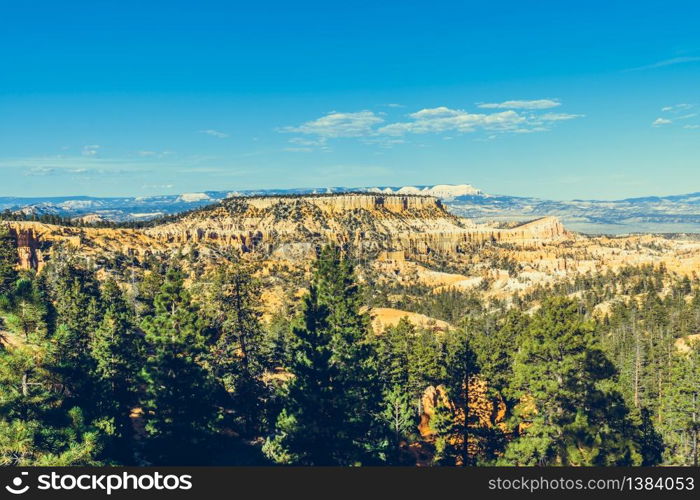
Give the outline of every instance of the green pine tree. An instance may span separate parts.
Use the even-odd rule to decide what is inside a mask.
[[[0,296],[9,294],[12,290],[15,282],[18,278],[18,274],[16,268],[19,259],[18,255],[16,237],[14,232],[9,229],[5,224],[0,224]]]
[[[636,440],[639,434],[631,422],[625,402],[615,387],[615,369],[600,348],[593,324],[580,316],[578,304],[568,299],[552,299],[545,302],[535,315],[514,359],[512,390],[521,403],[515,412],[517,423],[523,433],[507,447],[504,462],[519,465],[632,465],[641,463],[640,445]]]
[[[402,446],[414,433],[417,425],[415,408],[409,394],[404,387],[399,386],[395,386],[384,393],[383,404],[383,410],[381,413],[381,418],[389,431],[390,437],[390,447],[394,452],[389,451],[387,461],[395,465],[401,465],[404,461],[401,452]]]
[[[207,347],[207,338],[198,311],[185,287],[182,273],[170,268],[166,275],[160,291],[155,298],[155,314],[144,319],[142,328],[146,335],[148,355],[144,373],[146,388],[144,407],[148,439],[147,456],[158,464],[191,464],[206,463],[210,456],[221,413],[215,402],[219,399],[219,387],[203,362]]]
[[[32,335],[20,336],[14,343],[0,347],[0,464],[22,466],[34,465],[53,466],[84,465],[99,465],[97,457],[100,452],[100,432],[87,422],[80,407],[75,406],[66,394],[56,363],[56,346],[43,327],[32,331]]]
[[[266,390],[261,378],[266,367],[263,332],[261,321],[262,313],[259,307],[261,290],[259,281],[253,277],[252,270],[241,262],[224,267],[220,267],[204,277],[203,302],[202,311],[210,320],[215,339],[209,352],[214,375],[223,382],[225,389],[231,396],[230,404],[238,418],[238,427],[244,435],[253,435],[261,429],[263,414],[263,404]]]
[[[7,302],[9,311],[5,318],[5,322],[9,330],[21,338],[24,342],[28,342],[33,337],[43,337],[47,335],[49,326],[47,317],[48,313],[44,298],[39,289],[36,280],[27,278],[18,280],[15,284],[11,294],[11,300]]]
[[[661,428],[665,435],[666,447],[665,453],[666,463],[674,465],[698,466],[700,459],[700,384],[700,343],[695,342],[688,353],[678,353],[673,356],[669,381],[662,394],[660,412],[662,424]]]
[[[376,460],[379,448],[386,445],[383,440],[385,433],[380,423],[381,391],[376,374],[376,358],[371,339],[370,320],[367,314],[361,313],[361,291],[356,283],[352,266],[336,248],[325,247],[319,257],[313,282],[305,299],[302,316],[294,330],[295,343],[294,358],[289,368],[294,376],[289,386],[283,409],[277,421],[276,435],[268,440],[264,449],[267,455],[277,462],[310,465],[358,465]]]
[[[137,401],[140,369],[142,364],[142,340],[134,324],[133,313],[129,308],[120,289],[114,280],[108,280],[103,287],[102,296],[106,311],[100,324],[92,336],[90,348],[95,365],[95,373],[100,390],[99,399],[100,425],[109,437],[113,449],[106,451],[125,461],[131,460],[130,454],[132,431],[130,414]]]

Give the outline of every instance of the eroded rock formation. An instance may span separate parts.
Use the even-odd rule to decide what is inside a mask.
[[[361,250],[374,251],[403,251],[411,255],[432,253],[458,253],[475,244],[492,241],[499,242],[513,242],[563,238],[570,235],[555,218],[546,218],[511,229],[497,229],[454,216],[447,212],[439,200],[431,197],[363,194],[335,196],[236,198],[229,200],[215,209],[191,215],[173,223],[158,226],[146,231],[151,237],[172,243],[205,242],[217,245],[236,247],[243,251],[256,251],[271,252],[283,245],[292,242],[320,243],[324,242],[349,243]]]
[[[444,262],[457,261],[471,265],[473,273],[467,276],[423,272],[423,278],[436,286],[453,286],[468,288],[479,285],[485,279],[493,283],[492,288],[506,294],[526,288],[529,282],[545,282],[572,273],[614,269],[625,265],[664,264],[671,270],[687,274],[697,270],[700,263],[700,243],[689,241],[670,241],[650,236],[637,236],[625,238],[587,238],[568,232],[556,218],[547,217],[511,228],[497,228],[454,216],[436,198],[422,196],[376,194],[345,194],[290,197],[238,197],[183,215],[174,221],[143,229],[114,229],[59,226],[34,222],[5,222],[17,235],[19,257],[22,268],[40,269],[60,244],[78,249],[82,255],[99,257],[120,254],[141,260],[152,254],[182,254],[196,248],[199,254],[216,254],[223,250],[254,254],[295,263],[313,259],[317,248],[327,242],[351,245],[361,258],[375,259],[381,268],[408,279],[415,274],[411,262],[428,262],[434,257]],[[525,266],[517,277],[502,270],[496,273],[480,268],[480,261],[497,258],[510,260]]]

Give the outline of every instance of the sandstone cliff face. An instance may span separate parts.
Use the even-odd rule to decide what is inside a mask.
[[[143,230],[83,228],[56,226],[34,222],[8,223],[17,236],[21,267],[40,269],[46,262],[53,246],[60,243],[69,245],[87,254],[118,252],[130,256],[143,257],[155,252],[170,252],[193,246],[222,248],[292,259],[314,256],[314,248],[328,242],[351,245],[363,252],[403,252],[406,256],[436,254],[455,254],[473,251],[474,245],[486,242],[517,243],[560,240],[571,236],[555,218],[545,218],[511,229],[497,229],[457,217],[447,212],[439,200],[431,197],[377,194],[348,194],[296,197],[250,197],[232,198],[218,205],[183,216],[180,220]]]
[[[432,210],[444,210],[441,202],[436,198],[424,196],[411,196],[364,194],[348,194],[344,195],[316,195],[304,197],[304,202],[312,204],[327,213],[337,213],[359,209],[372,211],[385,209],[391,212],[398,213],[409,211]],[[238,199],[251,207],[261,210],[269,209],[279,204],[292,204],[299,198],[279,197],[267,197],[249,197]]]
[[[68,227],[35,222],[10,222],[6,224],[15,235],[17,242],[20,268],[41,270],[50,258],[53,251],[57,245],[63,245],[76,249],[86,256],[96,256],[114,253],[122,253],[129,256],[144,257],[154,252],[167,251],[168,247],[149,237],[142,231],[127,229],[107,229]]]
[[[421,283],[437,293],[446,289],[480,290],[486,298],[503,299],[580,273],[614,271],[629,265],[664,265],[671,271],[692,277],[700,267],[700,241],[671,240],[649,235],[616,238],[600,237],[591,238],[569,233],[556,218],[548,217],[507,229],[490,227],[451,215],[435,198],[378,193],[287,197],[232,198],[216,205],[181,216],[177,221],[139,230],[57,226],[35,222],[5,222],[16,235],[21,268],[40,270],[61,246],[69,246],[96,265],[138,265],[154,254],[158,258],[196,254],[203,265],[214,265],[230,251],[239,252],[271,265],[304,272],[315,257],[317,248],[328,242],[351,244],[356,256],[385,279],[403,284]]]
[[[211,244],[235,247],[245,252],[254,251],[272,252],[281,245],[293,242],[321,243],[327,241],[338,243],[350,243],[362,250],[404,251],[409,254],[454,253],[465,251],[475,243],[492,242],[512,242],[563,238],[569,235],[555,218],[546,218],[512,229],[497,229],[486,226],[479,226],[468,220],[456,217],[447,212],[439,200],[430,197],[368,194],[364,195],[320,196],[297,198],[243,198],[230,200],[228,204],[203,214],[195,214],[174,223],[163,225],[147,230],[148,236],[172,243],[206,242]]]
[[[32,222],[12,222],[7,224],[11,232],[15,232],[14,233],[17,244],[20,268],[40,270],[44,265],[50,252],[50,249],[55,241],[62,240],[69,244],[75,244],[75,240],[65,234],[56,226]]]

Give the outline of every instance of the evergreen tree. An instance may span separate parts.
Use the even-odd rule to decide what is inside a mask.
[[[233,408],[240,420],[239,427],[245,435],[254,435],[261,427],[262,413],[265,388],[261,378],[266,366],[264,351],[263,329],[261,323],[262,312],[259,308],[261,290],[259,281],[254,278],[249,267],[241,263],[219,268],[204,278],[205,286],[203,293],[205,298],[202,311],[211,321],[211,325],[215,331],[215,339],[211,348],[211,361],[214,375],[223,382],[227,392],[231,395]]]
[[[615,369],[600,349],[593,324],[580,316],[577,303],[566,299],[553,299],[545,302],[540,310],[536,313],[515,357],[513,390],[520,403],[516,411],[516,422],[523,434],[507,447],[505,461],[518,465],[632,465],[641,463],[640,445],[636,440],[638,433],[631,422],[628,410],[621,395],[614,389]]]
[[[18,255],[16,238],[14,232],[9,229],[5,224],[0,224],[0,296],[9,294],[13,288],[15,282],[18,278],[18,274],[15,267],[18,263]]]
[[[638,429],[639,436],[638,440],[642,457],[641,466],[653,466],[662,463],[665,447],[661,433],[655,428],[652,418],[652,412],[647,408],[641,408],[637,417],[633,411],[633,418]]]
[[[86,410],[86,418],[91,419],[98,416],[93,410],[95,401],[99,400],[99,389],[95,377],[95,363],[90,353],[90,345],[92,336],[99,326],[103,313],[99,284],[93,272],[78,264],[70,255],[57,261],[48,268],[46,278],[52,307],[55,311],[55,321],[56,327],[53,336],[56,348],[57,368],[69,393],[79,406]]]
[[[390,433],[391,445],[394,453],[389,452],[387,459],[390,463],[398,465],[403,463],[401,452],[402,446],[406,439],[412,435],[416,425],[416,411],[409,394],[400,386],[395,386],[384,393],[383,404],[383,409],[381,417]]]
[[[468,334],[471,346],[475,352],[477,364],[484,379],[488,381],[490,388],[496,391],[501,395],[509,386],[513,378],[513,358],[521,341],[522,336],[527,329],[529,321],[528,316],[517,310],[511,310],[496,325],[490,326],[488,320],[468,322],[465,327]]]
[[[438,398],[434,413],[430,420],[430,426],[434,434],[436,452],[434,460],[439,464],[466,466],[493,459],[503,440],[501,432],[491,426],[490,417],[484,418],[483,411],[479,406],[484,403],[490,405],[485,383],[479,383],[479,368],[476,355],[471,348],[469,332],[459,330],[448,332],[445,346],[446,350],[445,364],[446,368],[446,377],[442,386],[445,394]]]
[[[143,319],[142,328],[146,335],[148,354],[145,370],[146,392],[144,406],[149,458],[163,464],[191,464],[204,463],[209,457],[220,416],[216,402],[219,397],[219,387],[203,363],[207,347],[207,340],[201,319],[188,291],[184,287],[183,275],[178,271],[170,268],[154,301],[156,315]]]
[[[424,387],[416,387],[414,392],[410,384],[410,374],[411,357],[415,347],[417,334],[416,327],[404,316],[397,325],[387,328],[375,339],[379,373],[385,391],[390,391],[398,387],[412,398],[419,398]]]
[[[0,349],[0,464],[24,466],[31,465],[57,466],[78,465],[99,465],[96,457],[100,450],[99,432],[85,420],[82,409],[73,405],[62,389],[62,379],[56,368],[55,344],[46,334],[46,329],[32,330],[32,334]]]
[[[408,357],[408,384],[409,390],[412,396],[419,400],[425,390],[428,386],[441,384],[446,379],[446,365],[444,357],[444,347],[434,332],[427,330],[419,330]]]
[[[110,436],[113,450],[106,450],[123,460],[130,460],[132,429],[130,417],[131,411],[137,401],[137,393],[141,363],[142,340],[134,325],[132,312],[129,308],[120,289],[114,280],[108,280],[103,287],[102,296],[106,311],[100,324],[93,334],[91,341],[91,355],[94,360],[96,378],[101,390],[99,397],[101,425],[106,434]]]
[[[678,353],[673,356],[670,377],[663,393],[660,411],[662,423],[661,427],[666,437],[666,462],[673,465],[698,466],[700,459],[699,439],[700,435],[700,343],[695,342],[687,353]]]
[[[11,300],[8,300],[6,307],[10,310],[5,318],[5,322],[9,330],[26,342],[33,336],[42,337],[46,336],[48,332],[48,327],[47,308],[44,302],[44,298],[37,285],[36,281],[32,279],[21,279],[16,282],[11,293]]]
[[[385,434],[379,420],[381,393],[376,374],[376,359],[371,338],[369,315],[360,312],[360,290],[355,281],[353,267],[335,248],[325,247],[319,257],[313,282],[305,299],[302,317],[293,331],[295,339],[295,356],[289,368],[294,376],[289,386],[283,409],[277,421],[276,435],[267,442],[263,451],[276,462],[312,465],[354,465],[370,462],[381,446],[380,441]]]

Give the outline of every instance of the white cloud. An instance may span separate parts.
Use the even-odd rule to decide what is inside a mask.
[[[658,118],[652,122],[652,126],[656,127],[671,124],[672,120],[667,119],[663,118]]]
[[[682,56],[680,57],[676,57],[656,62],[651,64],[629,69],[626,71],[636,71],[654,69],[674,65],[680,64],[684,64],[696,62],[700,62],[700,57],[696,56]]]
[[[56,173],[56,169],[51,167],[44,167],[38,166],[40,167],[32,167],[24,170],[23,175],[28,176],[43,176],[52,175]]]
[[[679,103],[681,104],[677,104],[663,107],[661,110],[663,112],[677,112],[686,111],[691,109],[695,106],[693,104],[683,103]]]
[[[472,113],[461,110],[456,110],[445,107],[424,109],[410,115],[411,121],[393,123],[378,129],[377,133],[392,136],[399,136],[410,133],[417,134],[446,132],[450,131],[463,132],[472,132],[480,128],[487,130],[506,131],[513,131],[526,124],[527,118],[512,110],[489,114],[479,113]]]
[[[21,175],[72,176],[83,178],[94,176],[102,176],[133,175],[137,173],[149,173],[160,169],[167,170],[184,165],[188,166],[211,162],[217,159],[198,158],[194,156],[180,157],[176,155],[162,157],[138,156],[132,153],[130,156],[106,158],[101,155],[84,154],[71,156],[57,155],[26,157],[0,157],[0,171],[4,169],[17,170]],[[97,149],[93,147],[86,146],[88,152]]]
[[[310,147],[288,147],[283,149],[284,151],[291,152],[295,152],[299,153],[310,152],[314,151],[314,149]]]
[[[453,116],[457,115],[461,113],[460,111],[454,110],[444,106],[442,106],[435,108],[427,108],[411,114],[409,116],[412,118],[419,119],[428,117],[447,116]]]
[[[159,158],[159,159],[175,154],[170,151],[157,151],[147,150],[143,150],[136,153],[139,157],[148,158]]]
[[[662,107],[661,110],[668,118],[664,117],[660,117],[652,122],[652,126],[657,127],[666,125],[685,120],[689,120],[698,117],[700,113],[694,111],[697,109],[696,104],[684,103],[671,105]],[[689,129],[697,128],[695,125],[691,124],[690,125],[686,125],[682,128]]]
[[[317,139],[312,139],[305,137],[295,137],[289,140],[290,143],[295,144],[299,146],[323,146],[326,144],[327,140],[324,136]]]
[[[82,154],[83,156],[92,157],[98,155],[98,150],[102,147],[99,145],[85,145],[82,149]]]
[[[361,140],[366,144],[375,144],[380,146],[384,148],[390,148],[398,144],[403,144],[407,142],[407,141],[401,138],[377,135],[376,137],[372,137],[363,139]]]
[[[569,120],[577,118],[584,117],[584,115],[580,114],[556,113],[546,113],[538,117],[541,121],[560,121]]]
[[[480,108],[491,109],[520,109],[535,110],[548,109],[562,105],[558,100],[546,99],[539,99],[537,100],[510,100],[498,103],[480,103],[476,105]]]
[[[290,126],[279,129],[280,132],[304,134],[289,140],[294,146],[286,149],[289,151],[306,151],[310,148],[327,148],[328,140],[336,138],[357,138],[366,143],[390,147],[395,144],[405,142],[401,137],[412,134],[468,133],[480,130],[491,132],[510,133],[527,133],[547,131],[554,122],[565,121],[581,117],[584,115],[565,113],[539,113],[536,111],[561,105],[558,101],[545,99],[536,101],[512,101],[491,105],[487,104],[480,107],[499,107],[506,104],[510,106],[519,107],[526,111],[507,109],[490,112],[474,112],[442,106],[421,109],[407,115],[405,120],[387,123],[384,117],[367,110],[350,113],[332,112],[315,120],[308,121],[298,126]]]
[[[199,133],[201,133],[209,135],[218,138],[225,138],[229,137],[229,134],[213,129],[208,129],[204,130],[200,130]]]
[[[313,135],[323,138],[360,137],[371,134],[373,126],[383,122],[384,120],[371,111],[363,111],[347,113],[337,112],[332,112],[318,119],[306,122],[299,126],[295,127],[284,127],[281,131]]]
[[[694,124],[690,125],[685,125],[684,128],[687,129],[700,129],[700,125]]]

